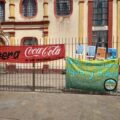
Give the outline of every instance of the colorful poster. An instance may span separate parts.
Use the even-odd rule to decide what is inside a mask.
[[[76,53],[77,54],[82,55],[84,50],[84,46],[80,44],[78,46],[77,44]]]
[[[90,57],[95,57],[95,53],[96,47],[94,46],[88,46],[87,52],[87,56]]]
[[[106,58],[106,48],[102,47],[98,47],[97,50],[96,59],[103,60]]]
[[[108,57],[106,58],[110,59],[114,59],[117,58],[117,49],[115,48],[108,48]]]
[[[98,91],[102,92],[111,91],[115,91],[117,86],[118,78],[118,67],[119,69],[118,59],[116,59],[100,61],[95,60],[91,61],[80,60],[74,59],[68,57],[66,60],[66,88],[69,89],[78,89],[90,91]]]
[[[55,60],[60,59],[65,57],[65,48],[64,44],[56,44],[52,45],[48,45],[34,46],[0,46],[0,62],[4,62],[19,63],[26,63],[41,62]]]

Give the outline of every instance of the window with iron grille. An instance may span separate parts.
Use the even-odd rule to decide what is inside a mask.
[[[103,26],[108,24],[108,0],[94,0],[93,3],[93,26]]]
[[[23,16],[28,17],[32,17],[36,15],[37,9],[36,0],[23,0],[22,3],[22,12]]]
[[[25,37],[22,41],[23,41],[22,45],[28,46],[29,45],[38,45],[38,42],[36,38],[29,37]]]
[[[106,30],[102,31],[93,31],[93,39],[92,44],[95,45],[99,46],[100,47],[106,47],[107,49],[108,45],[107,47],[108,43],[108,31]]]
[[[56,12],[55,10],[56,14],[56,15],[61,16],[67,16],[71,14],[72,10],[72,0],[55,0],[56,2],[55,1],[56,6],[55,4],[56,8],[55,7]]]
[[[5,3],[1,1],[0,2],[0,22],[6,21],[5,20],[5,11],[4,13],[5,9]]]

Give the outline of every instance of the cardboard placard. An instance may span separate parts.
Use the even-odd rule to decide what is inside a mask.
[[[98,47],[97,50],[96,59],[103,60],[106,58],[106,48],[104,47]]]

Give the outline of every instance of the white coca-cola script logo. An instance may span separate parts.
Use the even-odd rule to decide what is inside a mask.
[[[44,47],[40,47],[38,48],[27,47],[25,51],[25,57],[39,57],[37,56],[45,57],[56,56],[60,54],[61,52],[61,47],[59,46],[48,46]]]

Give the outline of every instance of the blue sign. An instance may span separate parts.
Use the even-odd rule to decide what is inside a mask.
[[[108,59],[112,59],[117,58],[117,50],[114,48],[108,48]]]
[[[77,44],[76,53],[77,54],[82,55],[84,50],[84,46],[79,44],[78,46]]]
[[[88,47],[87,51],[88,49],[87,54],[88,52],[87,56],[92,57],[96,56],[95,55],[95,53],[96,47],[94,46],[88,46]]]

